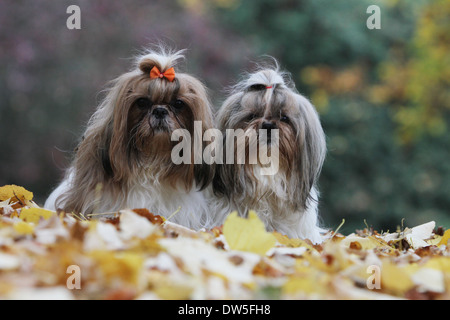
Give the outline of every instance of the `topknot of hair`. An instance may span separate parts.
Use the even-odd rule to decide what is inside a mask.
[[[175,67],[180,60],[184,59],[184,54],[185,50],[176,51],[161,46],[156,49],[147,49],[143,54],[139,55],[136,59],[137,68],[143,72],[147,74],[156,66],[160,71],[160,72],[164,72],[168,69]]]
[[[296,88],[292,81],[289,73],[280,70],[279,64],[275,58],[269,56],[270,61],[256,64],[256,68],[253,72],[245,74],[244,79],[230,89],[233,92],[240,92],[248,90],[252,90],[255,88],[259,88],[264,89],[274,87],[287,87],[292,89]]]

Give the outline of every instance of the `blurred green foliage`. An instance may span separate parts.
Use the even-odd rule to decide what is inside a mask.
[[[404,217],[408,226],[436,219],[438,225],[450,226],[450,157],[449,144],[450,4],[449,0],[278,0],[200,0],[156,1],[62,0],[21,1],[5,0],[0,2],[0,155],[0,185],[11,183],[22,185],[35,192],[36,198],[41,203],[61,176],[85,123],[101,97],[99,93],[107,82],[128,69],[130,65],[129,57],[148,44],[161,40],[179,48],[188,48],[186,70],[199,76],[211,90],[212,98],[217,107],[225,96],[224,88],[234,83],[243,71],[251,69],[251,62],[266,54],[278,59],[282,68],[291,72],[299,91],[311,99],[319,111],[327,135],[329,152],[320,181],[322,199],[320,205],[324,226],[335,227],[345,218],[344,233],[364,226],[363,219],[378,229],[394,229]],[[81,30],[75,31],[66,29],[66,8],[73,3],[81,7]],[[370,30],[366,27],[367,7],[373,4],[379,5],[381,10],[381,30]]]

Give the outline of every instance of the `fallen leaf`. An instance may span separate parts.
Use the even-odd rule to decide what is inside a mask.
[[[435,257],[429,260],[428,260],[424,267],[433,269],[440,270],[447,274],[450,274],[450,257]]]
[[[25,200],[32,200],[33,198],[33,193],[29,191],[22,187],[14,185],[6,185],[2,187],[0,187],[0,201],[4,201],[9,199],[13,202],[17,201],[25,203]]]
[[[131,237],[136,237],[144,239],[154,232],[158,228],[146,218],[130,210],[124,210],[120,212],[120,221],[121,237],[126,240],[133,238]]]
[[[0,214],[8,215],[12,213],[14,210],[13,205],[14,207],[15,203],[11,203],[11,200],[9,199],[7,199],[3,201],[0,201]]]
[[[443,245],[447,245],[450,238],[450,229],[449,229],[447,230],[446,230],[443,236],[442,237],[442,238],[438,244],[438,246]]]
[[[132,253],[125,252],[121,253],[117,253],[108,251],[102,251],[94,251],[90,253],[90,256],[95,259],[102,271],[109,281],[115,281],[115,279],[120,279],[125,282],[133,284],[137,284],[141,274],[142,270],[143,263],[143,259],[140,255]]]
[[[381,288],[388,291],[398,295],[402,295],[403,294],[414,286],[414,283],[411,279],[411,277],[407,271],[408,269],[405,267],[400,267],[391,262],[384,262],[381,268]]]
[[[34,232],[34,228],[35,228],[34,224],[25,222],[26,221],[19,221],[13,225],[14,229],[18,234],[22,235],[33,234]]]
[[[277,240],[272,233],[268,233],[265,229],[264,223],[262,222],[254,211],[249,212],[248,218],[239,217],[237,212],[235,211],[228,216],[223,227],[223,233],[228,244],[231,250],[245,251],[265,255],[269,249],[275,246]]]
[[[409,231],[405,231],[405,238],[408,242],[411,247],[415,249],[430,245],[424,240],[426,240],[432,237],[434,228],[435,228],[435,223],[436,222],[433,221],[417,226],[413,228]]]
[[[16,256],[8,254],[4,254],[0,252],[0,270],[4,270],[4,271],[8,270],[12,270],[16,269],[20,267],[20,261]]]
[[[354,234],[352,234],[344,238],[341,242],[340,241],[341,246],[353,249],[362,250],[370,250],[381,246],[388,245],[383,240],[375,237],[376,236],[361,237]]]
[[[154,224],[160,225],[164,223],[166,220],[164,217],[150,213],[147,209],[143,208],[145,209],[139,208],[141,209],[133,209],[132,211],[137,214],[148,219],[148,220]]]
[[[290,238],[285,235],[282,234],[277,232],[272,232],[275,237],[278,243],[284,246],[289,247],[295,248],[298,247],[304,247],[310,250],[315,251],[316,251],[316,249],[304,240],[296,238]]]
[[[21,211],[20,215],[20,219],[21,219],[26,222],[31,222],[37,224],[41,218],[45,219],[46,220],[56,214],[55,212],[44,209],[38,208],[26,208]]]
[[[434,269],[428,268],[422,268],[411,276],[412,281],[418,286],[419,286],[418,291],[430,291],[438,293],[442,293],[445,292],[445,288],[444,277],[442,271]]]

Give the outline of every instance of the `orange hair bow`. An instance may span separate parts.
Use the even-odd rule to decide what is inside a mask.
[[[175,78],[175,71],[173,67],[168,69],[164,72],[160,72],[160,71],[155,65],[151,70],[150,74],[150,78],[152,79],[159,78],[164,78],[164,77],[172,83]]]

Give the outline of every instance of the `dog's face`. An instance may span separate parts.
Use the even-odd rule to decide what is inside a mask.
[[[309,193],[316,181],[325,157],[325,137],[316,110],[307,99],[297,93],[285,84],[283,77],[273,70],[263,70],[254,74],[237,86],[237,90],[225,101],[218,116],[219,128],[224,132],[228,129],[254,129],[257,133],[261,129],[267,129],[267,143],[265,135],[259,135],[258,146],[268,143],[269,151],[274,148],[278,149],[280,174],[283,175],[284,187],[291,199],[295,198],[300,208],[305,208]],[[221,182],[215,184],[215,189],[221,194],[245,193],[246,186],[241,185],[243,180],[248,185],[256,186],[260,183],[252,171],[252,167],[247,164],[242,165],[224,165],[219,169]],[[270,138],[272,130],[278,130],[278,143],[273,142]],[[232,191],[229,186],[234,186]],[[241,176],[244,171],[245,177]]]
[[[165,78],[151,78],[149,75],[152,68],[157,67],[163,74],[168,68],[150,56],[142,58],[139,64],[139,70],[125,74],[115,80],[115,84],[106,100],[105,107],[100,109],[101,117],[110,119],[106,125],[101,158],[106,175],[116,181],[123,181],[146,169],[158,174],[158,179],[166,181],[173,185],[178,185],[182,182],[188,189],[194,181],[202,188],[210,182],[213,169],[205,164],[184,164],[176,165],[172,162],[171,155],[172,149],[178,142],[171,139],[174,130],[181,129],[187,130],[193,140],[196,135],[203,135],[204,131],[213,127],[212,114],[210,105],[204,85],[193,76],[183,73],[177,73],[172,82]],[[202,132],[195,132],[194,127],[194,121],[202,121]]]
[[[225,108],[229,107],[231,110],[229,119],[223,119],[223,128],[242,129],[246,132],[249,130],[256,132],[258,146],[267,145],[269,154],[272,148],[278,148],[280,157],[281,170],[287,172],[291,172],[294,161],[299,155],[298,140],[301,133],[302,121],[301,111],[295,96],[290,90],[284,87],[273,85],[269,89],[264,85],[256,84],[258,85],[252,85],[239,94],[239,101],[230,105],[225,104]],[[275,130],[278,134],[278,142],[271,140]],[[265,130],[266,135],[260,135],[261,130]],[[248,144],[248,140],[244,143]]]
[[[169,161],[172,148],[176,142],[171,141],[172,132],[177,129],[185,129],[194,134],[193,125],[195,120],[210,121],[210,113],[202,114],[205,110],[205,105],[207,105],[202,88],[196,80],[188,76],[184,76],[171,82],[166,81],[146,79],[140,79],[133,84],[128,93],[126,100],[129,105],[120,106],[128,110],[125,133],[129,143],[127,152],[137,155],[141,158],[153,159],[161,157]]]

